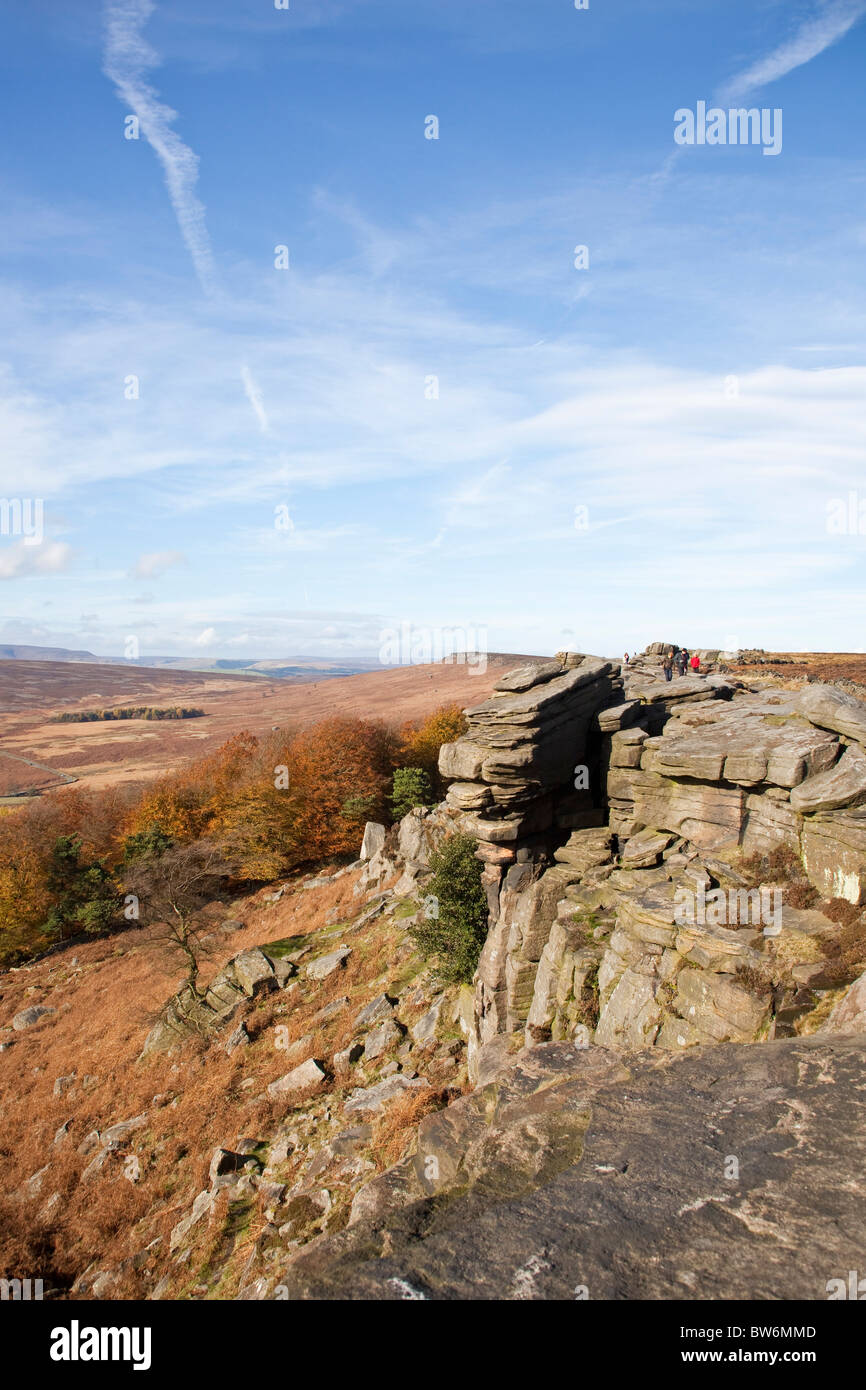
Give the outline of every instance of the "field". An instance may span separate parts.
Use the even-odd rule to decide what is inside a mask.
[[[449,662],[378,670],[358,675],[308,681],[59,662],[8,661],[0,663],[0,798],[64,784],[64,773],[85,787],[95,788],[143,783],[215,748],[242,729],[258,734],[312,724],[331,715],[400,721],[422,717],[441,704],[474,705],[487,697],[499,676],[525,658],[516,655],[488,655],[486,670]],[[203,718],[160,722],[142,720],[62,724],[50,722],[60,712],[122,704],[164,706],[176,704],[201,706],[206,712]]]
[[[761,662],[745,661],[730,668],[742,679],[759,678],[768,674],[768,670],[777,672],[780,677],[800,683],[806,676],[821,681],[851,681],[866,687],[866,654],[862,653],[797,652],[771,653],[763,653]]]

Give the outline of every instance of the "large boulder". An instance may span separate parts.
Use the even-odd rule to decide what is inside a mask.
[[[386,837],[386,827],[380,823],[366,822],[360,853],[360,857],[364,862],[369,861],[379,851],[383,849]]]
[[[843,898],[857,905],[866,903],[866,808],[843,809],[817,813],[804,821],[802,833],[802,854],[804,866],[810,881],[824,899]]]
[[[852,1033],[861,1034],[866,1033],[866,974],[863,974],[849,987],[842,998],[837,1002],[827,1020],[819,1031],[834,1033]]]
[[[486,1086],[422,1121],[412,1155],[364,1188],[355,1201],[353,1224],[278,1262],[269,1279],[284,1285],[290,1299],[399,1299],[604,1300],[825,1300],[831,1279],[862,1266],[864,1179],[862,1153],[866,1124],[866,1039],[816,1036],[771,1042],[758,1049],[729,1044],[677,1053],[637,1053],[624,1060],[602,1049],[550,1043],[513,1055]]]
[[[817,811],[834,810],[866,798],[866,753],[856,744],[851,744],[844,752],[836,765],[809,778],[791,791],[790,802],[795,811],[805,814]]]
[[[807,686],[800,694],[797,702],[799,710],[809,722],[821,728],[830,730],[866,744],[866,704],[850,695],[831,686],[815,683]]]

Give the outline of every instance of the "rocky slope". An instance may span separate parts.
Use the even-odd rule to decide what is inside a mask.
[[[428,833],[446,815],[478,837],[490,910],[489,934],[479,963],[469,1034],[470,1095],[420,1123],[412,1155],[357,1193],[347,1231],[310,1246],[252,1296],[405,1298],[470,1297],[820,1297],[863,1246],[858,1149],[864,1137],[862,1078],[866,935],[860,911],[866,891],[865,705],[832,687],[815,685],[782,696],[714,672],[664,680],[659,642],[628,669],[573,654],[510,674],[485,704],[470,712],[467,737],[442,751],[441,771],[454,779],[444,809],[427,818]]]
[[[793,1039],[746,1050],[730,1045],[674,1053],[642,1052],[628,1058],[605,1050],[549,1043],[494,1065],[494,1079],[420,1126],[416,1155],[368,1187],[348,1230],[313,1245],[280,1273],[286,1297],[365,1299],[826,1299],[828,1282],[862,1263],[864,1181],[860,1159],[866,1115],[863,1037],[833,1039]]]
[[[659,642],[628,667],[572,653],[510,671],[469,715],[467,736],[442,750],[440,767],[451,783],[443,805],[411,812],[395,827],[367,825],[359,863],[267,890],[246,905],[243,921],[214,919],[214,939],[225,942],[204,999],[166,994],[146,1028],[124,1032],[129,1056],[100,1091],[69,1064],[41,1121],[48,1162],[19,1174],[12,1194],[21,1218],[46,1225],[80,1209],[82,1192],[114,1197],[134,1181],[143,1197],[125,1236],[95,1257],[82,1242],[72,1297],[315,1298],[825,1297],[827,1281],[855,1267],[862,1244],[863,1047],[866,1024],[866,777],[866,706],[829,685],[770,691],[717,670],[665,682]],[[489,930],[473,986],[446,988],[419,955],[408,930],[426,908],[431,851],[457,829],[475,836],[489,908]],[[20,1054],[68,1028],[62,982],[24,969],[0,1047]],[[167,1172],[180,1114],[195,1131],[192,1106],[207,1084],[215,1115],[194,1133],[194,1161]],[[62,1049],[45,1045],[37,1069],[49,1084]],[[18,1122],[4,1090],[3,1117]]]

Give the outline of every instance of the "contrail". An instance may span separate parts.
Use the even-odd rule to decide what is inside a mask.
[[[791,38],[728,82],[720,94],[723,100],[741,98],[754,89],[764,86],[781,78],[798,67],[810,61],[844,36],[866,12],[866,0],[829,0],[821,6],[821,12],[803,24]]]
[[[133,114],[138,117],[141,131],[163,165],[166,184],[183,239],[191,255],[198,280],[207,295],[213,291],[216,279],[214,262],[205,220],[205,208],[194,192],[198,177],[199,159],[170,127],[178,114],[160,102],[158,93],[146,80],[147,71],[160,63],[159,54],[142,38],[142,29],[154,11],[153,0],[106,0],[106,41],[103,70]]]
[[[261,432],[266,435],[269,431],[269,422],[264,406],[262,393],[252,376],[248,367],[244,364],[241,368],[241,378],[246,396],[253,411],[258,421]]]

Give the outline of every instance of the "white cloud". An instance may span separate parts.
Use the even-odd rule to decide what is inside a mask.
[[[194,644],[201,647],[212,646],[216,640],[217,636],[216,630],[212,627],[208,627],[193,639]]]
[[[0,580],[12,579],[39,574],[54,574],[68,569],[72,556],[71,546],[61,542],[46,542],[38,546],[28,546],[24,540],[12,545],[0,544]]]
[[[721,100],[742,98],[755,89],[763,87],[782,78],[795,69],[809,62],[841,39],[866,12],[866,0],[827,0],[819,6],[821,11],[802,24],[792,37],[729,81],[721,93]]]
[[[179,551],[161,551],[142,554],[139,558],[134,570],[134,577],[142,579],[159,577],[170,569],[187,564],[187,558],[185,554]]]
[[[106,42],[103,70],[116,87],[118,94],[140,121],[141,132],[162,162],[166,184],[183,239],[190,253],[200,284],[207,294],[213,291],[215,283],[215,268],[205,217],[205,209],[195,192],[198,177],[199,159],[171,127],[178,114],[160,101],[158,93],[146,80],[147,70],[159,65],[160,57],[142,36],[142,30],[155,8],[153,0],[108,0],[106,12]]]

